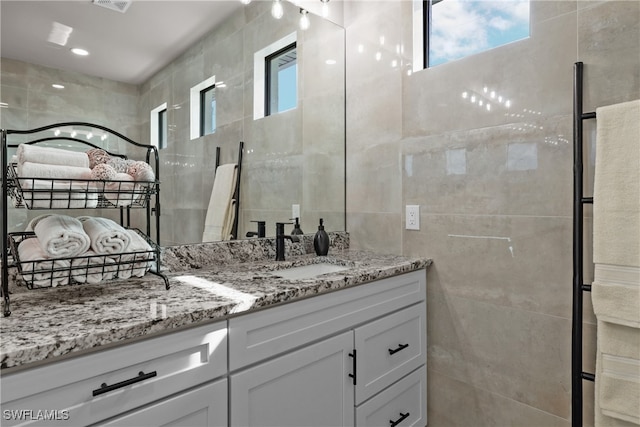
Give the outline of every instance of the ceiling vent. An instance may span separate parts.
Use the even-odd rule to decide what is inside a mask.
[[[125,13],[131,4],[133,0],[93,0],[93,4],[123,13]]]

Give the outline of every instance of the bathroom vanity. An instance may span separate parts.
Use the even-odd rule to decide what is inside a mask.
[[[379,255],[343,249],[327,257],[295,255],[280,263],[266,259],[196,266],[167,273],[172,287],[167,292],[162,281],[152,277],[101,285],[49,289],[38,292],[14,292],[15,315],[1,319],[2,395],[2,425],[81,425],[316,426],[320,425],[351,426],[426,426],[426,270],[431,260]],[[192,264],[199,258],[192,253],[188,256]],[[179,251],[168,257],[179,261]]]

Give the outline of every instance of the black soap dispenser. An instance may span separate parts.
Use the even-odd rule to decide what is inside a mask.
[[[325,256],[328,254],[329,246],[329,237],[325,230],[324,231],[323,219],[320,217],[318,229],[314,237],[314,247],[315,251],[318,256]]]
[[[299,223],[299,218],[297,217],[296,216],[295,221],[294,228],[291,233],[291,235],[302,235],[304,234]]]

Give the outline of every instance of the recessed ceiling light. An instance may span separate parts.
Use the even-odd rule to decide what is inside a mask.
[[[337,63],[337,61],[333,59],[328,59],[324,62],[328,65],[333,65]]]
[[[58,84],[52,84],[52,87],[58,89],[64,89],[65,87],[64,85]]]
[[[89,52],[87,50],[79,48],[72,48],[71,51],[73,53],[80,56],[85,56],[89,55]]]

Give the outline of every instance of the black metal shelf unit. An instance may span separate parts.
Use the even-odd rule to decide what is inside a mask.
[[[107,127],[87,122],[63,122],[27,130],[1,129],[2,191],[2,294],[4,301],[4,317],[11,314],[8,284],[9,280],[9,268],[15,267],[23,277],[39,277],[40,287],[55,287],[54,279],[68,279],[70,284],[80,284],[86,281],[90,271],[115,272],[115,275],[130,273],[141,268],[163,278],[166,289],[170,289],[168,278],[161,273],[160,242],[159,156],[156,146],[141,144]],[[115,262],[111,258],[108,265],[105,256],[86,256],[64,259],[68,267],[55,267],[55,262],[36,266],[37,262],[21,260],[16,247],[24,240],[35,237],[33,233],[9,232],[8,227],[8,198],[13,200],[13,206],[32,209],[120,209],[120,223],[128,229],[131,223],[131,208],[142,208],[146,210],[146,234],[133,228],[147,243],[152,250],[139,250],[117,254]],[[133,183],[127,181],[80,179],[61,179],[19,176],[15,162],[8,161],[8,149],[18,148],[20,144],[52,143],[67,146],[102,148],[86,139],[78,138],[73,131],[71,137],[60,135],[60,129],[89,129],[94,132],[101,132],[106,139],[113,137],[146,151],[145,162],[154,168],[155,179],[151,181],[137,181]],[[155,243],[150,239],[152,214],[155,220]],[[110,156],[126,159],[125,155],[104,151]],[[10,135],[16,135],[17,142],[9,142]],[[104,264],[96,266],[100,258],[104,259]],[[147,269],[145,265],[155,265],[155,269]],[[79,267],[71,266],[78,260]],[[83,262],[93,267],[82,266]],[[82,268],[87,271],[83,277]]]
[[[583,427],[583,380],[595,381],[595,375],[583,371],[582,362],[583,354],[582,350],[583,338],[583,292],[591,292],[591,284],[584,284],[584,233],[583,224],[585,204],[593,204],[593,197],[584,197],[583,172],[583,121],[597,118],[595,112],[583,113],[583,62],[576,62],[574,66],[573,142],[574,146],[574,168],[573,219],[573,298],[572,323],[572,427]]]

